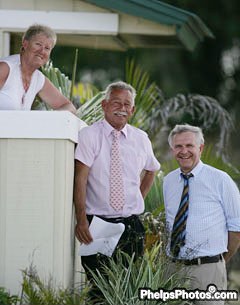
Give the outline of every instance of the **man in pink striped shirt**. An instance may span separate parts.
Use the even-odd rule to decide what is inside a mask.
[[[160,164],[155,157],[152,148],[150,140],[145,132],[128,124],[129,118],[133,115],[135,107],[134,102],[136,93],[134,88],[128,84],[120,81],[109,85],[106,90],[105,97],[102,103],[102,108],[104,112],[104,120],[97,122],[92,125],[81,130],[79,134],[79,139],[75,154],[75,176],[74,199],[77,223],[75,230],[76,236],[81,243],[88,244],[92,242],[92,237],[89,231],[89,225],[94,215],[98,216],[107,221],[115,223],[121,222],[125,224],[125,230],[118,244],[118,248],[132,256],[134,254],[136,259],[143,254],[144,238],[144,229],[138,215],[144,212],[144,199],[150,189],[154,179],[155,172],[160,168]],[[124,191],[124,204],[121,210],[115,210],[110,203],[110,172],[111,150],[113,138],[112,132],[114,129],[121,132],[119,142],[122,168]],[[87,269],[94,270],[100,266],[103,256],[98,255],[82,256],[82,263],[89,278],[91,277]]]

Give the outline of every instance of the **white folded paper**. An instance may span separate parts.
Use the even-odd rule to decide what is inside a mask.
[[[110,257],[113,253],[122,234],[124,232],[125,226],[123,223],[112,223],[105,221],[98,217],[94,216],[90,225],[89,230],[92,236],[93,240],[90,244],[81,244],[80,246],[79,255],[86,256],[95,254],[100,253]]]

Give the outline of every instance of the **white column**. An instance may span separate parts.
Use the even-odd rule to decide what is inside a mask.
[[[9,32],[5,32],[1,30],[0,31],[0,58],[7,56],[10,54],[10,34]]]

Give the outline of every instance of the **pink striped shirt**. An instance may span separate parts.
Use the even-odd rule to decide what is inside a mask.
[[[109,203],[110,185],[109,179],[110,173],[110,156],[112,141],[112,137],[111,133],[114,128],[105,120],[103,120],[83,129],[79,133],[79,139],[75,154],[75,159],[79,160],[90,168],[87,186],[86,203],[86,213],[89,215],[100,215],[106,217],[127,217],[134,214],[141,214],[144,210],[144,201],[140,191],[140,175],[143,170],[156,171],[160,168],[160,164],[155,157],[153,152],[151,143],[146,133],[143,131],[128,124],[122,129],[120,137],[120,148],[123,165],[123,174],[125,194],[125,204],[123,210],[119,212],[115,211]]]

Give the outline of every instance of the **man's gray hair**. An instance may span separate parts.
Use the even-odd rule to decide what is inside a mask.
[[[29,27],[23,35],[22,40],[22,41],[26,40],[28,41],[32,39],[32,38],[38,34],[43,34],[47,37],[52,39],[53,41],[53,47],[56,43],[57,39],[56,33],[49,27],[44,25],[38,24],[33,24],[33,25]]]
[[[108,101],[110,97],[112,91],[116,89],[120,89],[127,90],[131,93],[132,97],[132,103],[133,107],[135,103],[136,92],[135,88],[134,88],[129,84],[126,83],[122,81],[117,81],[119,82],[115,82],[108,85],[105,91],[105,95],[104,99]]]
[[[180,134],[184,132],[191,132],[195,134],[196,140],[196,141],[199,145],[204,144],[204,137],[201,128],[194,126],[186,124],[182,124],[184,125],[176,125],[171,131],[168,137],[168,142],[171,148],[173,148],[173,138],[176,134]]]

